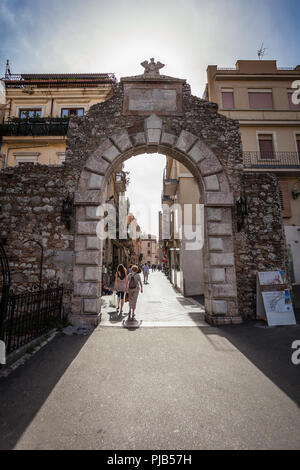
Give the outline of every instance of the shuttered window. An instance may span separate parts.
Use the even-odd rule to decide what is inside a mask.
[[[272,92],[259,92],[249,91],[249,100],[250,108],[253,109],[273,109],[273,103]]]
[[[299,159],[300,157],[300,135],[297,135],[296,138],[297,148]]]
[[[260,134],[258,137],[259,141],[260,159],[266,160],[275,159],[274,147],[273,142],[273,135],[271,134]]]
[[[280,192],[280,199],[282,211],[282,217],[287,218],[291,217],[291,207],[289,193],[289,187],[288,183],[284,183],[280,182],[279,184]]]
[[[233,91],[222,91],[222,105],[223,109],[234,109],[234,96]]]

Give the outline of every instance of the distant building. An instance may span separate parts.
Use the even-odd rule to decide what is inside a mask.
[[[151,235],[151,234],[146,235],[144,234],[141,238],[141,255],[143,255],[141,261],[144,263],[148,262],[152,265],[153,264],[158,264],[159,262],[158,254],[157,249],[157,239],[155,235]]]

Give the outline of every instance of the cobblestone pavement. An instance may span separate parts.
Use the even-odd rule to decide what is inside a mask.
[[[204,306],[192,299],[184,297],[174,289],[164,274],[159,272],[151,272],[149,276],[149,284],[143,286],[144,292],[139,294],[136,311],[136,318],[140,321],[142,326],[203,326],[207,325],[204,320]],[[127,316],[129,308],[128,303],[125,303],[122,317],[116,313],[116,309],[112,306],[114,299],[114,295],[103,297],[102,314],[101,326],[121,326],[123,321]]]

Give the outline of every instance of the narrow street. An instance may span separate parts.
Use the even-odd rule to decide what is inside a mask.
[[[300,449],[300,392],[299,367],[291,364],[291,343],[300,336],[300,327],[266,328],[253,322],[241,325],[213,328],[203,322],[201,309],[176,293],[161,273],[150,274],[150,283],[140,297],[137,315],[145,326],[135,330],[111,327],[109,316],[89,335],[58,335],[42,349],[7,377],[0,380],[1,409],[0,414],[0,449],[212,449]],[[162,329],[168,323],[178,325]]]
[[[190,298],[186,298],[176,291],[163,273],[159,272],[150,272],[149,277],[149,283],[143,286],[143,293],[139,294],[136,311],[136,318],[140,321],[142,326],[203,326],[207,325],[204,320],[204,306]],[[102,319],[101,326],[122,326],[122,321],[127,316],[129,309],[128,303],[124,303],[123,316],[118,315],[115,308],[110,305],[113,303],[114,295],[103,297]],[[141,274],[142,283],[143,281],[143,275]]]

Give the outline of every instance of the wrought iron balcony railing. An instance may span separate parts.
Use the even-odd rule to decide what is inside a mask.
[[[15,122],[11,121],[9,122],[5,122],[0,125],[0,136],[4,137],[5,136],[64,136],[67,134],[69,121],[68,120],[62,121],[52,120],[51,119],[41,122],[35,122],[25,121]]]
[[[249,151],[243,152],[244,164],[244,168],[255,169],[300,169],[300,162],[298,152],[277,152],[273,151],[271,152],[265,151],[261,152],[255,151]]]

